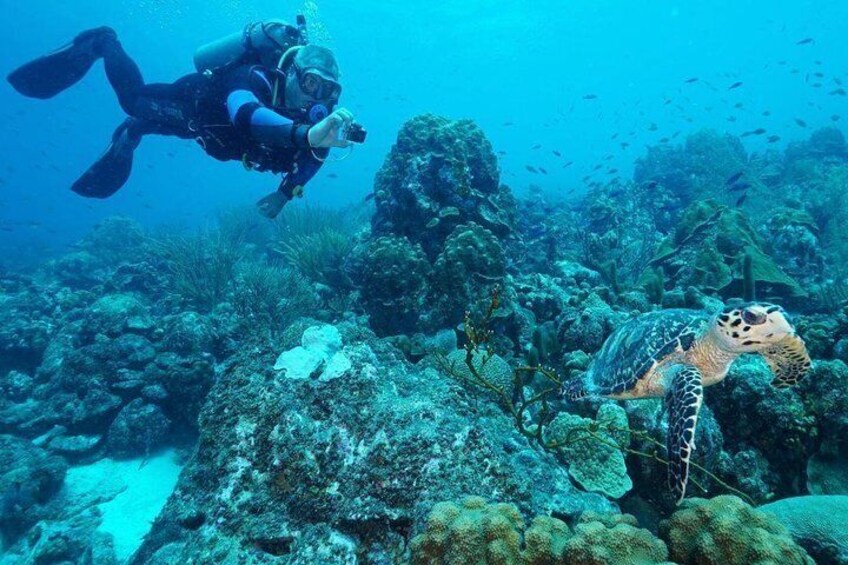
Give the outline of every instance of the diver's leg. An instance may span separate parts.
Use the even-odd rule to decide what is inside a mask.
[[[27,63],[11,72],[6,79],[18,92],[29,97],[44,99],[53,97],[82,79],[97,59],[101,57],[104,45],[110,42],[118,43],[115,31],[108,27],[101,27],[82,32],[70,43],[47,55]]]
[[[116,35],[101,42],[100,47],[100,52],[104,60],[104,65],[107,77],[118,98],[121,107],[127,114],[132,116],[136,115],[136,105],[139,97],[143,94],[145,87],[142,75],[137,65],[133,60],[124,50]]]

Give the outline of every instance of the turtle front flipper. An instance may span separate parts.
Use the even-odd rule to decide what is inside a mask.
[[[773,372],[774,376],[771,385],[777,388],[785,388],[793,386],[806,375],[809,370],[811,361],[804,342],[797,334],[791,334],[765,349],[761,352]]]
[[[668,479],[669,487],[679,503],[684,498],[689,474],[690,459],[694,448],[694,438],[698,415],[703,400],[702,374],[695,366],[682,365],[675,368],[667,390],[665,400],[668,411],[668,426],[667,447],[669,463],[668,468]]]

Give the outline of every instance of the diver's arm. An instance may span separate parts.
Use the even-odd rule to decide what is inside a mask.
[[[312,179],[321,167],[324,162],[320,159],[325,159],[329,153],[329,149],[316,149],[313,151],[302,153],[296,161],[295,166],[293,171],[287,174],[281,183],[278,190],[282,192],[290,199],[300,194],[303,188],[307,182]]]
[[[297,148],[310,148],[308,134],[310,126],[303,124],[298,124],[276,112],[262,105],[254,93],[246,89],[235,89],[227,96],[227,106],[231,122],[237,130],[245,133],[261,143],[274,147]]]

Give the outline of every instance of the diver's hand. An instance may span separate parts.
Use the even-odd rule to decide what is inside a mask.
[[[310,146],[314,148],[328,148],[337,147],[342,148],[350,146],[352,142],[345,139],[339,139],[339,130],[350,125],[353,121],[353,116],[351,112],[343,108],[336,110],[324,119],[311,127],[308,132],[308,141]]]

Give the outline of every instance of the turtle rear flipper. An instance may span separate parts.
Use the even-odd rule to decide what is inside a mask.
[[[579,377],[571,380],[563,384],[560,390],[560,395],[570,401],[577,401],[587,397],[590,395],[586,388],[585,383],[582,377]]]
[[[667,391],[665,400],[668,411],[668,425],[667,446],[669,463],[668,468],[668,479],[669,487],[679,503],[684,498],[688,480],[690,459],[694,448],[694,434],[703,397],[702,376],[696,366],[682,365],[674,368],[674,373]]]
[[[810,367],[811,361],[803,339],[792,333],[761,352],[773,372],[774,376],[771,385],[777,388],[785,388],[793,386],[806,375]]]

